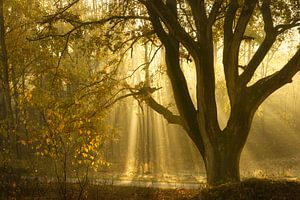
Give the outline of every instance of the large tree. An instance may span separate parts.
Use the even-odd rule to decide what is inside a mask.
[[[286,84],[291,82],[293,77],[300,69],[300,50],[298,49],[289,61],[278,71],[253,83],[249,84],[257,69],[280,35],[291,29],[300,25],[300,20],[295,1],[246,0],[242,1],[236,0],[227,1],[221,0],[210,1],[198,0],[190,0],[184,1],[168,0],[164,1],[158,0],[144,1],[138,1],[145,6],[156,34],[165,48],[165,52],[167,72],[171,82],[178,111],[180,116],[171,115],[166,109],[155,105],[150,97],[148,103],[159,112],[165,115],[169,120],[177,122],[176,118],[180,117],[179,121],[199,150],[203,158],[207,173],[207,180],[209,184],[217,184],[232,181],[240,181],[239,169],[240,155],[248,137],[253,117],[257,109],[267,97]],[[215,35],[222,33],[223,51],[223,64],[228,95],[230,103],[230,115],[226,127],[222,130],[218,123],[215,86],[214,40]],[[239,60],[241,45],[247,34],[247,30],[251,28],[251,23],[254,19],[263,21],[264,26],[263,41],[247,64],[241,68]],[[193,103],[188,89],[187,82],[180,65],[180,48],[181,44],[193,59],[196,70],[197,83],[196,92],[197,102],[195,107]],[[187,4],[189,13],[183,20],[179,12],[182,4]],[[184,21],[190,21],[190,27],[184,26]],[[287,16],[278,16],[278,9]]]
[[[62,14],[79,0],[70,2],[66,7],[50,17],[51,21],[63,19],[70,23],[73,27],[65,36],[85,26],[100,25],[110,21],[112,29],[126,21],[135,20],[135,26],[121,26],[130,37],[127,41],[134,41],[138,38],[155,34],[164,47],[167,73],[171,83],[179,115],[175,115],[169,110],[155,101],[150,95],[153,90],[146,91],[145,87],[139,90],[135,95],[147,93],[146,101],[148,105],[161,114],[171,123],[176,123],[183,127],[200,152],[206,167],[208,184],[216,184],[240,180],[239,165],[241,153],[247,139],[255,112],[265,99],[284,85],[291,82],[293,77],[300,69],[300,49],[295,48],[294,54],[281,69],[258,80],[253,81],[255,73],[272,47],[283,35],[292,30],[295,37],[299,37],[299,32],[295,32],[295,27],[300,27],[299,2],[295,0],[160,0],[103,1],[105,5],[112,4],[113,14],[107,15],[103,14],[100,19],[89,21],[73,20],[67,15]],[[230,114],[226,127],[222,130],[218,121],[216,99],[216,82],[215,73],[216,67],[214,45],[214,40],[219,40],[222,44],[223,65],[227,92],[230,103]],[[187,80],[182,70],[181,59],[183,50],[192,58],[196,71],[196,103],[193,103],[188,87]],[[253,38],[250,32],[259,37],[259,45],[247,63],[242,66],[239,61],[243,42],[245,38]],[[110,30],[106,32],[110,37],[116,34],[121,34]],[[136,28],[141,28],[138,32]],[[149,40],[153,42],[153,37]]]

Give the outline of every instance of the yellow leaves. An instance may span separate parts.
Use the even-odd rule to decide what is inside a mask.
[[[36,155],[39,156],[44,156],[44,153],[42,152],[36,152]]]
[[[50,109],[48,110],[47,111],[47,117],[50,117],[52,115],[53,111]]]
[[[87,158],[88,156],[88,154],[84,153],[81,154],[83,158]]]
[[[84,123],[81,119],[79,122],[79,125],[83,125]]]
[[[75,102],[74,100],[75,105],[79,105],[80,103],[81,102],[77,99],[79,98],[75,98]]]
[[[51,141],[50,138],[46,138],[46,144],[50,144]]]
[[[21,72],[25,72],[23,87],[18,87],[19,98],[15,99],[17,108],[19,108],[20,120],[20,125],[28,134],[28,141],[24,131],[20,137],[19,144],[26,145],[39,156],[47,157],[47,159],[56,162],[60,162],[62,157],[67,150],[68,152],[68,164],[76,163],[77,159],[88,160],[94,160],[99,158],[99,153],[100,145],[104,142],[97,139],[97,134],[104,132],[100,123],[105,123],[104,116],[104,112],[101,103],[113,92],[109,89],[114,88],[114,84],[109,76],[110,70],[108,64],[102,73],[98,72],[103,68],[101,58],[97,55],[79,57],[80,51],[73,55],[79,55],[78,59],[74,62],[68,58],[64,59],[62,65],[58,68],[53,68],[57,63],[57,53],[60,48],[59,45],[65,44],[60,40],[55,40],[39,44],[30,45],[26,39],[27,33],[20,39],[25,39],[22,43],[26,44],[26,48],[17,48],[17,54],[23,56],[12,56],[15,60],[19,59],[34,63],[25,68],[21,67],[17,74]],[[91,69],[89,65],[90,61],[97,63],[101,63],[101,66]],[[94,46],[95,50],[98,54],[98,47]],[[76,43],[72,50],[76,50]],[[79,64],[77,67],[73,64]]]
[[[93,145],[89,145],[88,147],[89,151],[93,151],[94,150],[94,146]]]
[[[79,93],[70,94],[70,97],[62,95],[63,98],[53,92],[57,88],[53,88],[53,91],[49,91],[45,89],[34,89],[34,92],[28,92],[24,101],[31,100],[30,105],[43,113],[43,121],[35,121],[33,122],[24,117],[24,121],[29,122],[25,125],[30,128],[34,142],[32,146],[34,147],[36,155],[41,156],[59,163],[65,154],[66,148],[67,150],[69,167],[74,167],[80,165],[89,165],[92,169],[96,170],[105,163],[101,157],[101,151],[100,147],[107,138],[103,136],[104,131],[111,128],[109,126],[103,125],[106,121],[106,113],[99,109],[97,98],[101,98],[103,97],[94,94],[98,91],[98,86],[83,90]],[[25,116],[26,112],[26,107],[24,107],[24,113],[21,114]],[[86,95],[88,97],[81,98],[79,97]],[[26,141],[19,142],[25,145]],[[75,100],[75,103],[81,105],[73,105]],[[95,110],[100,111],[94,114]]]
[[[27,145],[27,141],[23,140],[19,140],[19,143],[23,145]]]
[[[59,131],[63,131],[63,130],[65,126],[63,123],[61,123],[58,128]]]
[[[38,151],[36,153],[37,156],[46,156],[50,154],[50,152],[46,149]]]
[[[32,95],[31,91],[27,91],[26,93],[25,91],[25,97],[28,102],[30,102],[32,99]]]
[[[26,139],[28,140],[22,139],[21,139],[16,142],[22,145],[29,145],[33,144],[33,141],[28,139]]]
[[[84,152],[88,153],[89,151],[89,149],[85,146],[82,148]]]

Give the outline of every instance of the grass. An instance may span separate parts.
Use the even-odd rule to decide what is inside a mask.
[[[300,182],[298,181],[279,180],[265,179],[250,179],[237,183],[231,183],[222,185],[215,187],[210,187],[203,189],[197,197],[193,198],[193,200],[199,199],[200,200],[300,200]]]
[[[222,185],[215,187],[205,187],[200,190],[174,189],[143,188],[141,187],[127,187],[107,185],[88,185],[84,193],[82,193],[81,199],[94,200],[175,200],[286,200],[300,200],[300,181],[279,180],[265,179],[250,179],[237,183],[231,183]],[[19,178],[18,182],[11,180],[6,183],[2,182],[0,188],[0,199],[18,199],[22,200],[37,199],[58,199],[62,196],[59,190],[59,184],[55,183],[42,183],[37,180],[20,180]],[[68,199],[78,199],[80,188],[75,184],[68,184]]]

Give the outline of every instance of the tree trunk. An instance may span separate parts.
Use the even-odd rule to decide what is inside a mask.
[[[11,102],[10,82],[9,81],[9,71],[8,56],[7,49],[5,41],[5,32],[4,15],[3,0],[0,0],[0,38],[1,58],[1,63],[2,71],[1,69],[2,74],[0,75],[2,75],[1,79],[3,80],[2,85],[3,83],[4,100],[6,112],[6,117],[8,121],[8,130],[11,134],[12,130],[13,120],[13,116]]]
[[[211,149],[207,150],[206,163],[207,180],[208,184],[213,185],[218,185],[223,183],[232,182],[236,182],[240,181],[239,163],[240,161],[240,151],[238,150],[225,149],[223,150],[217,150],[214,148],[215,149]]]
[[[4,120],[6,117],[6,113],[5,98],[4,100],[5,96],[4,98],[3,84],[0,78],[0,126],[3,119]],[[0,71],[1,73],[1,69]]]

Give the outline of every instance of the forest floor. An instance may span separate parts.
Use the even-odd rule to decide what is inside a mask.
[[[203,186],[203,188],[197,189],[164,189],[154,188],[132,187],[105,185],[89,185],[84,188],[80,194],[80,186],[68,184],[67,187],[67,195],[64,199],[76,199],[99,200],[199,200],[272,200],[283,200],[287,199],[292,200],[300,200],[300,180],[289,180],[254,179],[249,179],[238,183],[226,184],[216,187],[211,187]],[[9,182],[6,184],[1,183],[0,190],[0,199],[18,199],[22,200],[41,199],[63,199],[63,186],[58,184],[51,183],[45,184],[34,181],[23,183]]]

